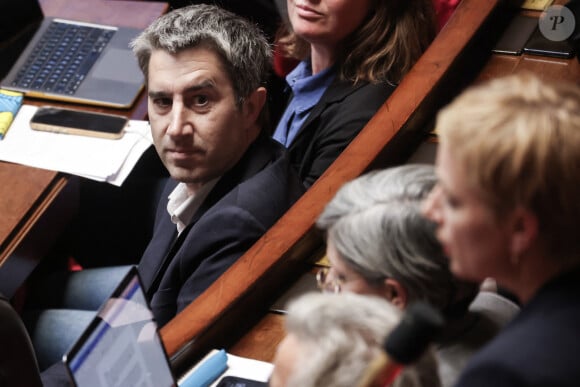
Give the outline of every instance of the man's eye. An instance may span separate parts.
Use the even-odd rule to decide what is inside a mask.
[[[198,95],[194,97],[193,98],[193,102],[195,106],[205,106],[208,104],[209,100],[207,96],[203,95]]]
[[[167,98],[157,98],[153,101],[156,106],[164,108],[169,107],[170,107],[172,102],[171,99]]]

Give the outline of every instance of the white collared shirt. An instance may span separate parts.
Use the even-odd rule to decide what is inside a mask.
[[[218,180],[220,178],[215,178],[201,187],[198,191],[193,194],[190,194],[185,183],[179,183],[168,197],[167,210],[171,218],[171,220],[177,227],[178,234],[182,232],[191,221],[194,215]]]

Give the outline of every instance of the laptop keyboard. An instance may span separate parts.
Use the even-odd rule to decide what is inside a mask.
[[[12,85],[16,87],[53,93],[73,95],[99,56],[101,52],[114,34],[115,30],[52,21],[42,38],[36,45],[27,61],[18,73]]]

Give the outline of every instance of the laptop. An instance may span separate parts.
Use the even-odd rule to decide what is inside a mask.
[[[160,338],[152,312],[147,302],[136,267],[132,267],[107,301],[102,306],[93,320],[80,337],[62,358],[74,386],[80,387],[97,386],[108,387],[118,387],[140,386],[163,387],[177,386],[166,352]]]
[[[0,74],[3,78],[0,87],[16,91],[24,92],[27,97],[38,98],[118,108],[126,108],[131,107],[144,86],[144,79],[137,62],[129,46],[130,41],[142,31],[137,29],[96,24],[53,18],[44,17],[38,0],[19,0],[17,1],[0,1],[0,56],[2,60],[0,67]]]

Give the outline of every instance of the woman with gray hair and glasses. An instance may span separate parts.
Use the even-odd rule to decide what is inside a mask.
[[[421,214],[421,205],[437,181],[433,166],[411,164],[368,173],[344,185],[327,205],[317,221],[317,226],[326,233],[327,251],[330,268],[321,270],[318,276],[319,285],[323,290],[336,292],[344,291],[381,296],[403,310],[412,301],[425,301],[442,311],[447,321],[446,329],[437,341],[437,354],[442,385],[450,386],[473,353],[496,334],[499,330],[517,312],[518,307],[510,301],[494,293],[484,292],[478,294],[479,284],[462,281],[455,278],[449,269],[448,260],[435,235],[435,224]]]

